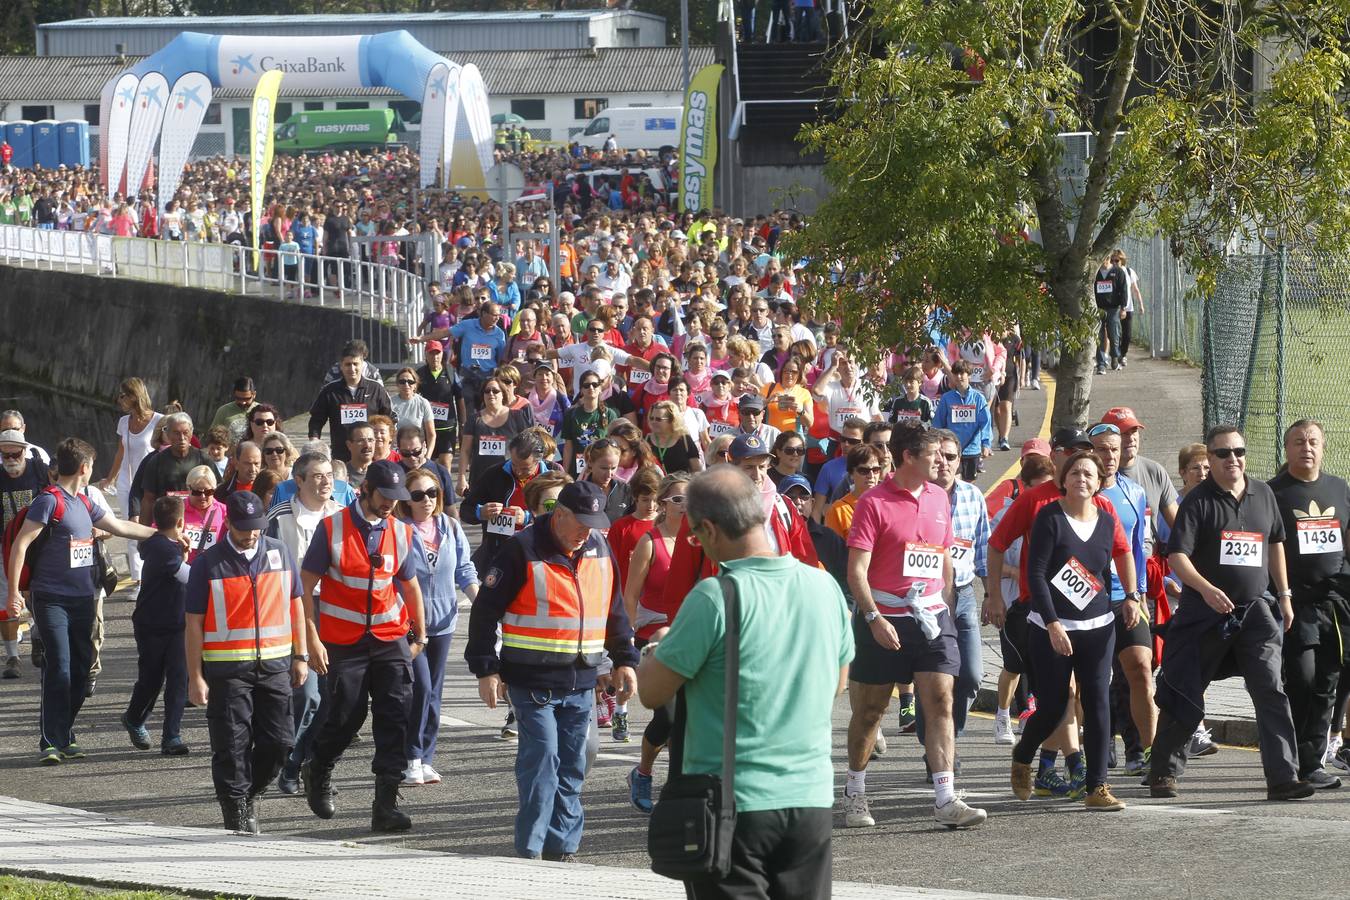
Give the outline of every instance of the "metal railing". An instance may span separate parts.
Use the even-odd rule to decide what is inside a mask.
[[[418,275],[401,268],[358,259],[260,250],[256,266],[252,248],[231,244],[184,242],[69,231],[46,230],[13,225],[0,225],[0,263],[30,268],[145,281],[252,296],[295,304],[335,308],[352,313],[352,336],[364,338],[371,348],[371,362],[386,370],[422,360],[420,344],[409,347],[405,339],[417,333],[427,306],[426,285]],[[388,327],[369,327],[365,319]]]

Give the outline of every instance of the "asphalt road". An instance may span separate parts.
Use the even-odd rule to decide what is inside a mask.
[[[1093,815],[1067,802],[1016,802],[1008,788],[1009,749],[993,745],[990,720],[976,717],[958,745],[965,770],[957,782],[969,801],[990,811],[987,825],[965,833],[936,829],[918,747],[911,737],[896,737],[893,715],[887,718],[891,750],[869,768],[869,794],[877,827],[845,830],[839,815],[834,846],[836,879],[1012,895],[1075,897],[1137,896],[1204,897],[1340,896],[1350,875],[1350,863],[1336,849],[1350,833],[1350,788],[1294,804],[1268,804],[1256,752],[1232,747],[1192,764],[1178,800],[1152,801],[1141,786],[1116,774],[1114,790],[1130,807],[1122,813]],[[172,759],[132,749],[118,721],[134,679],[135,662],[127,597],[120,595],[107,602],[103,674],[79,721],[79,738],[90,758],[52,768],[36,767],[37,672],[27,665],[20,681],[0,681],[0,794],[166,824],[219,827],[211,784],[204,712],[190,708],[183,733],[194,754]],[[372,794],[369,739],[355,745],[337,769],[339,814],[327,823],[312,817],[302,798],[269,794],[262,819],[269,834],[331,838],[461,853],[509,856],[515,802],[514,745],[497,739],[503,714],[482,707],[472,678],[459,662],[462,644],[457,638],[446,693],[438,766],[445,780],[440,786],[406,789],[405,804],[416,824],[408,836],[375,837],[368,830]],[[580,855],[586,863],[645,868],[645,820],[628,805],[625,774],[636,761],[645,712],[633,703],[634,743],[614,744],[607,733],[585,791],[587,828]],[[1165,462],[1168,446],[1189,440],[1193,373],[1142,360],[1102,384],[1104,397],[1150,396],[1152,408],[1139,402],[1141,416],[1163,425],[1149,435],[1146,451]],[[1040,430],[1046,392],[1026,392],[1016,444]],[[837,787],[842,787],[847,702],[841,697],[834,714]],[[997,454],[980,486],[994,482],[1015,454]]]

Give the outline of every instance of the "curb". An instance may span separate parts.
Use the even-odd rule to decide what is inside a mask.
[[[1227,719],[1206,717],[1205,723],[1210,730],[1214,742],[1233,746],[1255,748],[1258,744],[1258,728],[1254,719]],[[996,710],[996,690],[981,687],[972,708],[973,710],[993,714]]]

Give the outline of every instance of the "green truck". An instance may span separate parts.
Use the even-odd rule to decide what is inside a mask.
[[[407,129],[397,112],[391,109],[357,109],[296,112],[276,127],[274,150],[280,153],[300,154],[328,150],[364,149],[399,145],[401,141],[398,135]]]

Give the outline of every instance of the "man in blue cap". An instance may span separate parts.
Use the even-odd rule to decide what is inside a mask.
[[[604,490],[592,482],[573,482],[562,489],[554,508],[504,543],[488,569],[471,613],[465,658],[479,681],[479,695],[491,709],[509,695],[517,716],[519,735],[515,770],[519,800],[514,839],[516,853],[523,857],[572,862],[580,844],[584,822],[580,796],[586,768],[585,752],[596,683],[614,690],[622,704],[636,691],[637,654],[623,601],[617,566],[602,530],[609,527]],[[606,650],[614,664],[612,675],[597,676],[597,667]],[[501,629],[501,651],[496,650],[498,625]]]

